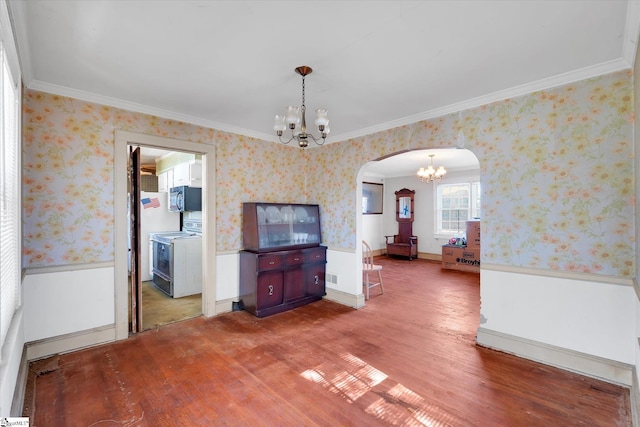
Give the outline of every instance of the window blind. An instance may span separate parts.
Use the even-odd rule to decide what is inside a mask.
[[[0,200],[0,345],[3,346],[14,314],[21,303],[20,298],[20,268],[19,215],[20,211],[19,170],[20,149],[19,136],[19,114],[20,108],[19,91],[15,83],[8,61],[4,43],[0,42],[0,59],[2,72],[0,76],[0,101],[2,109],[0,113],[0,163],[2,167],[0,174],[0,186],[2,193]]]

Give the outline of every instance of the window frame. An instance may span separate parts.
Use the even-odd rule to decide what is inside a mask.
[[[0,101],[2,108],[0,114],[0,163],[3,167],[0,171],[0,237],[0,271],[2,277],[0,291],[0,348],[4,348],[9,335],[13,336],[16,326],[15,314],[23,304],[21,288],[22,270],[21,184],[22,180],[21,163],[21,136],[22,78],[8,11],[8,6],[6,0],[0,0]],[[0,355],[0,365],[5,362]],[[0,374],[4,372],[0,368]]]
[[[442,191],[445,187],[458,186],[467,186],[469,192],[468,199],[468,207],[459,210],[466,210],[466,218],[456,220],[459,221],[467,221],[473,219],[480,218],[481,212],[481,185],[478,179],[463,179],[456,181],[451,181],[436,183],[434,190],[434,238],[447,239],[466,233],[466,227],[462,227],[458,230],[442,229]]]

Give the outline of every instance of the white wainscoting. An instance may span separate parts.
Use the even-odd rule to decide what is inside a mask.
[[[228,300],[232,299],[237,301],[239,294],[239,254],[237,250],[232,252],[218,252],[216,258],[216,300],[218,304],[222,300]],[[220,312],[217,308],[216,313]]]
[[[85,266],[71,271],[67,265],[62,272],[54,268],[28,270],[24,280],[25,341],[30,342],[103,327],[114,324],[115,311],[114,268],[112,264],[107,266],[92,268]]]
[[[528,269],[510,268],[504,272],[499,265],[481,268],[481,317],[477,340],[478,344],[498,349],[527,358],[612,382],[630,386],[632,381],[631,371],[635,361],[635,292],[631,281],[618,278],[604,278],[593,275],[545,272]]]
[[[28,346],[28,359],[32,360],[53,354],[66,352],[115,340],[115,309],[114,268],[113,263],[29,269],[24,280],[24,341]],[[352,307],[359,307],[363,305],[361,280],[356,280],[359,264],[355,263],[356,255],[355,251],[331,250],[327,254],[327,272],[331,272],[337,279],[337,283],[327,283],[327,298]],[[216,314],[231,311],[233,301],[237,301],[239,296],[239,254],[235,251],[216,255]]]
[[[333,249],[329,248],[327,251],[327,258],[326,273],[335,275],[337,279],[337,283],[326,282],[327,291],[330,289],[354,296],[362,293],[362,282],[361,278],[355,279],[359,273],[361,277],[361,262],[356,263],[356,253],[352,250]]]

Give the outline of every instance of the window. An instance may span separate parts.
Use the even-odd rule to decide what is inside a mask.
[[[480,182],[462,182],[453,184],[438,184],[436,194],[436,234],[443,235],[455,235],[466,231],[466,221],[475,218],[479,218],[481,213],[480,208]]]
[[[20,295],[20,270],[21,260],[19,214],[20,205],[20,152],[20,120],[19,116],[20,104],[18,85],[12,74],[6,49],[6,44],[0,39],[0,166],[0,188],[1,192],[0,205],[0,345],[3,345],[15,312],[21,304]]]

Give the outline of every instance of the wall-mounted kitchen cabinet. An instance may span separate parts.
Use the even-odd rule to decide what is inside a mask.
[[[175,166],[173,170],[174,174],[173,178],[173,187],[181,186],[185,186],[201,188],[202,186],[202,165],[201,160],[194,160],[189,162],[179,164]]]
[[[168,190],[173,187],[173,168],[159,174],[158,175],[158,191],[161,192],[166,192],[170,191]]]
[[[158,175],[158,192],[168,192],[171,188],[181,186],[187,186],[191,187],[202,188],[202,165],[201,160],[193,160],[181,163],[159,174]]]

